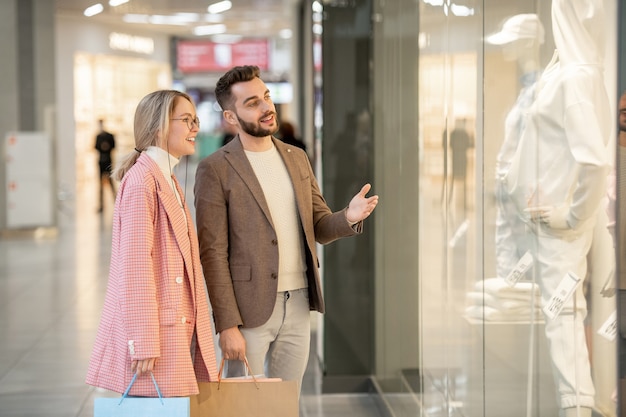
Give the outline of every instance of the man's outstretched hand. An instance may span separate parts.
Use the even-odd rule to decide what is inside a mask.
[[[352,199],[349,204],[346,214],[347,220],[352,223],[356,223],[365,219],[370,215],[377,205],[379,199],[377,195],[366,197],[366,194],[371,190],[371,184],[365,184],[357,194]]]

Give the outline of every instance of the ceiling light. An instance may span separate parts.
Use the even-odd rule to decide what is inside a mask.
[[[312,11],[316,13],[320,13],[323,12],[323,8],[322,4],[318,1],[314,1],[312,4]]]
[[[290,29],[283,29],[279,31],[279,37],[282,39],[291,39],[292,37],[292,30]]]
[[[113,7],[119,6],[119,5],[127,3],[130,0],[109,0],[109,5]]]
[[[200,14],[196,13],[187,13],[181,12],[179,13],[175,13],[174,15],[177,19],[181,21],[185,21],[190,23],[194,22],[198,22],[200,19]]]
[[[85,9],[84,14],[86,17],[90,17],[96,15],[100,13],[104,10],[104,8],[102,4],[98,3],[98,4],[93,5]]]
[[[190,22],[185,16],[173,15],[152,15],[149,19],[150,24],[171,25],[186,25]]]
[[[466,6],[461,5],[457,5],[453,3],[454,4],[451,4],[450,8],[452,12],[455,16],[463,17],[472,16],[474,15],[474,9]]]
[[[231,1],[227,0],[225,0],[209,5],[207,11],[212,14],[216,14],[221,13],[230,9],[231,9],[232,5]]]
[[[138,23],[142,24],[149,23],[149,19],[150,17],[149,15],[141,14],[127,14],[122,17],[124,22],[129,23]]]
[[[219,24],[215,25],[210,25],[198,26],[194,28],[194,34],[197,36],[220,34],[226,32],[226,26],[222,24]]]

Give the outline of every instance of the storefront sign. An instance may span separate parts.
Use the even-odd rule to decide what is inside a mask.
[[[111,49],[139,53],[149,55],[154,52],[154,41],[152,38],[128,35],[128,34],[112,32],[109,36],[109,46]]]
[[[199,72],[222,71],[227,70],[234,66],[243,65],[256,65],[262,70],[267,70],[269,67],[269,47],[267,39],[257,41],[246,41],[230,44],[223,44],[205,41],[179,41],[177,44],[177,66],[178,70],[184,73]]]

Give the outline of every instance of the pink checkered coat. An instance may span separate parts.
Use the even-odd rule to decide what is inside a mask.
[[[212,320],[198,253],[198,242],[192,219],[186,205],[187,222],[169,182],[163,175],[158,166],[148,155],[142,154],[122,180],[119,188],[114,212],[111,261],[108,285],[101,320],[89,365],[86,382],[91,385],[122,393],[132,379],[131,360],[157,357],[154,374],[164,397],[188,396],[198,393],[197,381],[215,380],[217,376],[216,361],[214,349]],[[130,396],[157,396],[150,375],[142,375],[134,384]],[[190,347],[194,324],[197,336],[195,361],[192,365]]]

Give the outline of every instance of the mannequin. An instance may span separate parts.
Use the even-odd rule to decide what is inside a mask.
[[[487,42],[502,47],[503,58],[507,61],[516,62],[520,79],[521,90],[513,107],[509,112],[505,121],[504,139],[498,154],[496,164],[496,181],[495,189],[497,213],[496,218],[496,271],[498,277],[503,278],[510,273],[528,248],[528,244],[519,240],[525,233],[525,224],[517,215],[515,208],[506,191],[502,181],[508,171],[524,127],[524,115],[533,100],[536,82],[540,73],[539,54],[540,45],[544,43],[544,27],[536,14],[519,14],[511,17],[505,21],[500,32],[487,37]]]
[[[606,188],[606,179],[609,167],[607,149],[612,123],[603,76],[603,38],[604,16],[601,0],[552,0],[552,23],[556,52],[537,83],[534,101],[528,111],[523,132],[509,171],[505,178],[506,186],[520,216],[526,223],[536,246],[534,253],[536,279],[541,290],[542,306],[548,306],[559,285],[567,274],[573,274],[582,280],[587,272],[586,257],[592,242],[593,230]],[[578,285],[572,296],[563,300],[563,307],[555,317],[546,316],[545,332],[548,341],[554,376],[560,400],[561,416],[590,417],[594,403],[595,389],[593,384],[583,322],[587,311],[582,285]]]

